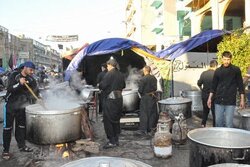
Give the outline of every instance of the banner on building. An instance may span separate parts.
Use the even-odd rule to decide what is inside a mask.
[[[69,42],[78,41],[78,35],[50,35],[46,37],[46,41],[57,42]]]
[[[29,59],[29,52],[20,51],[19,53],[18,51],[18,58],[21,59]]]

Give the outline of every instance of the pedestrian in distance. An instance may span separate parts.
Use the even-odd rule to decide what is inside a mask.
[[[218,68],[215,71],[212,84],[212,89],[211,89],[207,103],[208,107],[211,108],[212,104],[212,98],[214,98],[215,110],[215,123],[216,127],[227,127],[232,128],[233,126],[233,120],[234,112],[236,108],[236,100],[237,90],[238,90],[240,97],[240,101],[239,105],[240,109],[241,109],[245,108],[244,89],[242,76],[240,68],[232,64],[231,65],[232,58],[232,54],[228,51],[224,51],[222,54],[222,65]]]
[[[32,76],[35,70],[35,66],[32,62],[28,61],[20,65],[20,70],[15,71],[9,76],[7,90],[3,112],[4,113],[3,132],[3,150],[2,157],[7,160],[9,159],[11,155],[9,152],[10,150],[11,134],[13,127],[13,123],[15,119],[15,136],[18,146],[19,150],[22,152],[32,152],[32,149],[26,146],[25,141],[26,128],[25,111],[25,106],[35,103],[35,99],[29,91],[25,84],[27,84],[38,96],[39,90],[36,81]]]
[[[202,101],[203,107],[202,120],[201,125],[202,127],[206,127],[206,124],[209,112],[210,112],[210,108],[207,105],[207,103],[210,91],[211,90],[214,73],[218,65],[217,61],[215,60],[211,60],[210,62],[209,69],[201,73],[200,77],[197,83],[197,84],[202,92]],[[211,109],[213,122],[213,126],[215,126],[215,119],[214,104],[212,99]]]

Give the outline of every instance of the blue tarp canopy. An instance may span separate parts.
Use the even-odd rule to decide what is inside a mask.
[[[172,60],[193,49],[213,39],[224,35],[229,33],[229,32],[221,30],[206,30],[208,31],[204,31],[196,35],[185,41],[175,44],[172,45],[166,49],[158,52],[157,51],[156,55],[161,58],[165,58],[168,60]]]
[[[156,57],[155,53],[145,46],[139,43],[128,39],[118,38],[106,38],[108,39],[103,39],[95,42],[89,45],[79,52],[73,59],[70,63],[65,72],[65,80],[69,80],[70,79],[70,75],[72,71],[76,70],[79,66],[81,62],[86,56],[91,57],[99,55],[105,55],[118,52],[119,51],[123,51],[129,49],[133,47],[139,48],[144,51],[152,55],[155,55]],[[101,66],[97,67],[100,68],[100,67]]]
[[[104,55],[111,54],[115,53],[119,51],[123,52],[124,51],[132,48],[135,47],[140,49],[151,55],[155,56],[159,58],[163,58],[167,60],[172,60],[193,49],[213,39],[224,35],[229,33],[230,32],[219,30],[208,30],[200,33],[185,41],[172,45],[166,49],[158,52],[154,52],[145,46],[137,42],[128,39],[120,38],[109,38],[100,40],[93,43],[87,46],[78,53],[73,59],[68,66],[65,72],[65,80],[69,80],[70,78],[71,72],[76,70],[79,66],[82,61],[86,56],[91,57],[99,55]],[[100,66],[96,67],[99,68]],[[99,56],[98,59],[100,58]]]

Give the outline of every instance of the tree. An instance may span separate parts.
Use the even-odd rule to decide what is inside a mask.
[[[222,42],[218,45],[218,51],[217,53],[218,61],[221,62],[221,56],[224,51],[229,51],[231,52],[233,56],[232,63],[233,64],[239,67],[240,67],[243,76],[246,74],[247,70],[247,69],[250,65],[250,35],[249,33],[245,33],[243,29],[239,29],[235,31],[234,31],[229,35],[225,35],[223,38]]]

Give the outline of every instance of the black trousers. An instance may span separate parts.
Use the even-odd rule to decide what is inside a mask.
[[[99,104],[99,112],[100,114],[103,113],[104,108],[105,109],[104,105],[105,107],[104,100],[105,102],[105,97],[103,93],[102,92],[98,94]]]
[[[104,129],[108,139],[110,143],[114,144],[118,144],[119,142],[119,135],[121,131],[120,126],[120,120],[122,113],[122,108],[123,102],[122,98],[117,98],[119,99],[104,99],[103,98],[104,102],[105,108],[103,112],[103,117]]]
[[[207,103],[208,98],[202,98],[203,107],[202,122],[201,124],[205,126],[206,126],[206,124],[209,112],[210,112],[210,108],[208,108]],[[212,100],[211,108],[213,123],[213,127],[215,127],[215,106],[213,101]]]
[[[150,132],[152,129],[156,128],[159,115],[158,116],[157,107],[157,102],[155,98],[149,95],[146,95],[141,97],[140,106],[140,123],[139,130],[146,132]]]
[[[14,119],[15,121],[15,138],[17,142],[19,148],[21,148],[25,146],[25,137],[26,132],[25,125],[26,125],[25,108],[14,108],[12,104],[10,103],[8,103],[4,105],[4,114],[3,133],[3,142],[4,152],[9,152],[10,145],[11,139],[11,134],[13,127]]]

